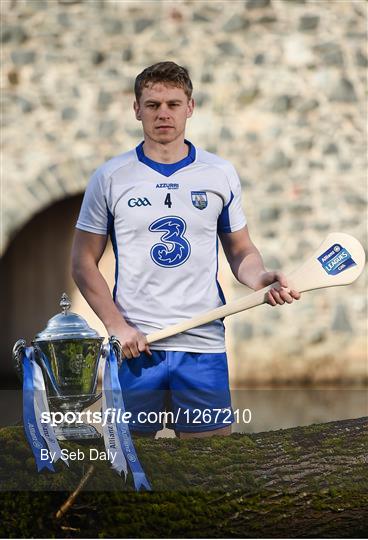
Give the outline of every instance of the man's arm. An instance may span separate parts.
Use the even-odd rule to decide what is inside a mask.
[[[127,323],[113,301],[109,288],[98,267],[98,264],[104,252],[107,241],[107,236],[87,232],[76,229],[72,251],[72,276],[82,294],[90,306],[102,321],[110,335],[115,335],[119,340],[122,346],[124,355],[127,358],[137,357],[140,353],[144,351],[151,354],[144,335],[135,328]]]
[[[288,292],[285,290],[288,286],[286,277],[282,272],[276,271],[267,271],[264,266],[262,258],[258,250],[251,240],[247,226],[238,231],[230,233],[221,233],[220,237],[225,254],[235,277],[242,283],[255,290],[258,290],[276,281],[280,282],[281,290],[271,289],[267,295],[267,302],[272,305],[290,303],[295,299],[300,299],[300,293],[292,290]]]

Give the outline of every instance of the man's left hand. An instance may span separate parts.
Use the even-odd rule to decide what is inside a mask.
[[[288,283],[286,277],[282,272],[278,271],[270,271],[262,273],[260,280],[260,288],[265,287],[273,283],[278,282],[280,286],[278,289],[273,287],[270,291],[266,293],[266,302],[273,306],[278,305],[283,305],[285,302],[290,304],[295,300],[299,300],[301,296],[299,292],[289,288]]]

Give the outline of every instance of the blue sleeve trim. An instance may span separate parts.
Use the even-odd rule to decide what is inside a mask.
[[[220,284],[218,280],[218,251],[219,247],[218,240],[218,236],[216,239],[216,283],[218,291],[219,296],[222,303],[224,305],[226,302],[225,296],[222,289]],[[222,318],[220,319],[223,327],[224,327],[224,323],[223,322],[224,318]]]
[[[115,257],[115,282],[113,292],[113,299],[115,303],[115,300],[117,291],[119,270],[118,265],[118,251],[115,231],[114,222],[114,216],[107,207],[108,216],[107,233],[110,237],[112,244]]]
[[[232,232],[230,223],[229,208],[230,205],[234,198],[234,194],[231,190],[231,195],[229,203],[225,206],[224,207],[218,219],[218,226],[217,228],[218,232]]]

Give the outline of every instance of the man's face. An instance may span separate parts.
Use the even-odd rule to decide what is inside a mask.
[[[143,129],[145,137],[162,144],[166,144],[184,136],[185,127],[187,118],[192,116],[194,104],[193,99],[189,99],[182,88],[171,86],[161,83],[156,83],[143,88],[142,94],[138,102],[134,102],[134,108],[137,120],[142,121]]]

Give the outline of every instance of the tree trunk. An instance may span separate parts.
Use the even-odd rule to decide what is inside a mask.
[[[130,476],[126,484],[105,462],[94,461],[96,472],[67,514],[58,522],[54,517],[57,510],[77,485],[90,464],[87,445],[78,445],[87,458],[70,463],[70,468],[57,464],[58,473],[36,473],[34,461],[21,428],[3,428],[0,432],[0,471],[1,493],[0,530],[4,537],[133,537],[174,538],[215,537],[222,538],[363,537],[368,534],[368,418],[362,418],[249,435],[235,434],[230,437],[186,440],[168,439],[136,439],[136,448],[143,467],[153,487],[154,492],[134,493]],[[79,447],[74,443],[61,443],[62,447],[75,450]],[[103,450],[102,442],[92,445]]]

